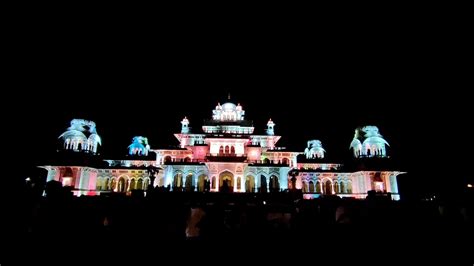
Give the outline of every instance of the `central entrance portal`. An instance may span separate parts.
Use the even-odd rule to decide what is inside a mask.
[[[227,171],[220,173],[219,180],[220,185],[219,190],[221,192],[233,192],[234,176],[231,172]]]

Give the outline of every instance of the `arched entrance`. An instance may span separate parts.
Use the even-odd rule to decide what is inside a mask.
[[[111,190],[115,192],[116,188],[117,182],[115,178],[112,178],[110,183],[110,187],[109,190]]]
[[[219,191],[224,192],[232,192],[233,190],[234,175],[230,172],[228,171],[224,171],[226,172],[221,173],[219,177],[220,184],[219,185]]]
[[[318,179],[315,186],[315,192],[319,194],[321,194],[321,183]]]
[[[308,183],[305,181],[303,181],[302,184],[302,191],[303,193],[307,193],[308,191]]]
[[[279,181],[277,176],[273,175],[270,178],[270,192],[279,192],[280,188],[280,186]]]
[[[346,193],[345,184],[346,183],[342,182],[340,184],[339,191],[340,189],[340,193]]]
[[[186,176],[185,185],[185,191],[188,192],[194,191],[193,179],[193,175],[194,174],[190,173]]]
[[[266,193],[267,191],[267,184],[266,177],[263,175],[261,175],[260,180],[260,192],[262,193]]]
[[[129,190],[131,191],[136,189],[136,183],[134,179],[131,179],[130,184]]]
[[[333,194],[332,193],[332,182],[329,180],[327,180],[327,181],[323,183],[324,189],[324,194],[329,195]]]
[[[255,178],[253,176],[249,175],[246,177],[245,186],[245,191],[247,192],[251,192],[251,193],[255,192]]]
[[[136,190],[143,190],[143,179],[141,178],[139,178],[136,184]]]
[[[150,184],[150,179],[146,178],[143,185],[143,190],[148,190],[148,188]]]
[[[203,174],[199,176],[198,181],[198,191],[200,192],[204,192],[205,190],[206,180],[207,182],[208,178],[206,175]]]
[[[124,178],[122,177],[120,177],[118,181],[117,190],[117,192],[126,192],[126,182]]]
[[[181,191],[183,186],[182,175],[183,174],[179,172],[175,174],[173,181],[173,191]]]

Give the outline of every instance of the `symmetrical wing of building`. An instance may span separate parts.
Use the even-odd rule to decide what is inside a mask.
[[[370,190],[392,193],[394,199],[398,199],[397,175],[402,172],[387,168],[374,167],[369,169],[346,168],[344,164],[325,160],[325,150],[320,140],[309,140],[304,152],[289,151],[276,145],[282,136],[275,135],[275,123],[270,119],[264,134],[255,134],[253,122],[244,119],[245,112],[241,105],[228,102],[222,105],[218,104],[212,112],[212,119],[204,121],[202,128],[199,132],[192,132],[189,120],[185,117],[181,122],[181,132],[174,135],[180,144],[176,148],[154,149],[150,146],[146,137],[136,136],[128,148],[129,152],[126,158],[103,160],[103,164],[93,164],[69,162],[40,166],[48,170],[47,181],[55,180],[72,189],[76,195],[97,195],[103,193],[128,193],[134,190],[146,190],[152,187],[161,187],[173,191],[263,193],[297,189],[301,190],[307,198],[317,197],[321,195],[335,195],[359,198],[364,198]],[[81,154],[96,155],[101,141],[93,121],[74,119],[67,131],[60,135],[62,152]],[[377,162],[381,159],[388,159],[387,152],[388,144],[375,126],[366,126],[356,129],[350,148],[354,158]]]

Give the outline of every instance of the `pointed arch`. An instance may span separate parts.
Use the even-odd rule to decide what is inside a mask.
[[[234,174],[231,172],[227,170],[224,171],[219,174],[219,191],[226,192],[233,191],[234,181]]]
[[[322,190],[324,190],[324,194],[329,195],[331,195],[333,191],[332,183],[331,180],[327,179],[323,184],[324,189]]]
[[[340,193],[339,188],[339,183],[336,181],[334,181],[333,185],[334,183],[334,193],[336,194]]]
[[[321,192],[321,181],[319,180],[317,180],[315,186],[315,192],[319,194],[323,194]]]
[[[148,178],[146,178],[144,179],[143,190],[148,190],[148,188],[150,184],[150,179]]]
[[[200,176],[199,174],[198,181],[197,190],[200,192],[204,192],[205,190],[205,184],[208,179],[207,175],[203,174],[201,174]]]
[[[135,179],[132,178],[130,181],[130,183],[129,190],[131,191],[136,189],[136,184]]]
[[[183,186],[183,179],[182,181],[183,176],[182,172],[176,172],[173,179],[173,190],[176,191],[181,190]]]
[[[245,183],[245,191],[248,192],[255,192],[255,179],[253,175],[247,175]]]
[[[185,184],[185,191],[189,192],[194,191],[194,186],[193,182],[194,176],[192,173],[188,173],[186,177]]]
[[[303,193],[307,193],[309,191],[308,187],[308,183],[305,181],[303,181],[302,184],[302,191]]]
[[[127,186],[127,182],[128,178],[123,176],[119,177],[119,178],[117,182],[117,186],[116,191],[118,192],[122,192],[120,193],[126,192]]]
[[[143,190],[143,179],[141,178],[140,177],[136,183],[136,189],[139,190]]]
[[[279,179],[276,175],[272,175],[270,178],[270,192],[278,192],[280,190],[280,186]]]

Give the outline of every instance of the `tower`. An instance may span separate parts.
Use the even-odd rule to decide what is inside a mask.
[[[267,129],[266,131],[267,135],[274,135],[274,129],[275,123],[270,119],[272,118],[270,118],[267,124]]]
[[[182,127],[181,133],[186,134],[190,133],[189,132],[189,119],[188,121],[187,117],[186,117],[181,121]]]

